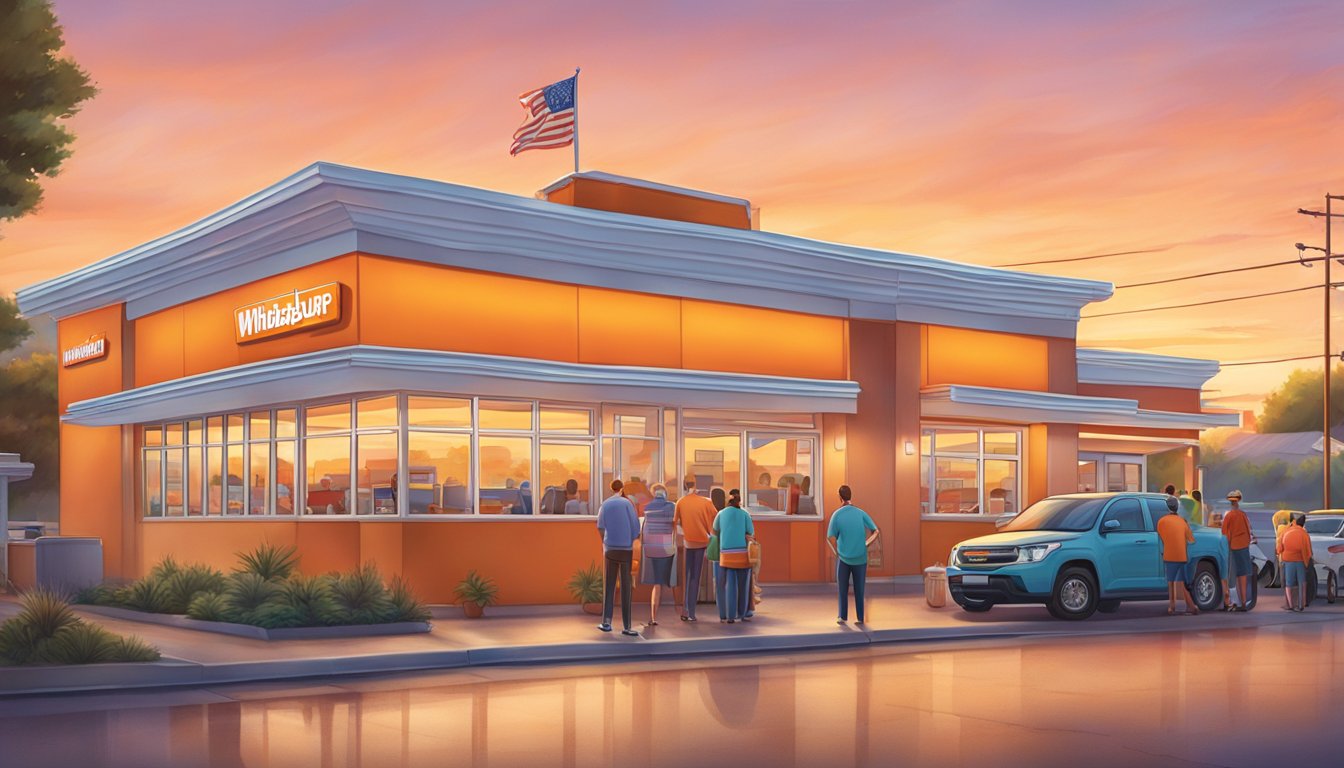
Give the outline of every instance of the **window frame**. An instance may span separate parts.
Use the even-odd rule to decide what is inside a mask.
[[[988,494],[985,483],[985,461],[1011,461],[1016,463],[1014,516],[1023,512],[1025,494],[1022,480],[1028,476],[1026,443],[1027,428],[1023,425],[941,422],[921,422],[919,459],[928,462],[927,470],[921,470],[922,480],[929,493],[921,497],[920,518],[928,520],[992,520],[1011,513],[995,513],[987,511]],[[937,512],[937,459],[972,460],[976,463],[977,513]],[[976,453],[938,451],[937,436],[939,430],[951,432],[976,432]],[[1010,433],[1017,434],[1017,454],[987,453],[985,449],[985,433]],[[929,438],[930,448],[928,454],[923,451],[924,438]]]

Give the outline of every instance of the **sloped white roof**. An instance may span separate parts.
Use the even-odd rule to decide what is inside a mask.
[[[1218,361],[1162,355],[1124,350],[1078,348],[1076,352],[1078,383],[1168,387],[1190,389],[1201,389],[1205,383],[1220,371]]]
[[[319,162],[221,211],[155,240],[19,291],[18,300],[24,314],[48,313],[61,317],[124,301],[128,319],[354,251],[560,282],[737,303],[831,316],[919,322],[1073,338],[1081,307],[1112,295],[1110,283],[1009,271],[895,252],[829,243],[774,233],[711,226],[585,209],[436,181]]]

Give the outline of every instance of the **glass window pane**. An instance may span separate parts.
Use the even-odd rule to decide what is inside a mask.
[[[411,431],[408,436],[408,506],[410,514],[469,514],[473,511],[470,495],[471,442],[469,434]]]
[[[684,440],[685,475],[695,477],[697,490],[704,495],[711,495],[713,488],[728,489],[740,487],[740,459],[741,437],[738,433],[711,435],[700,433],[687,433]]]
[[[218,444],[224,442],[224,420],[222,416],[211,416],[206,421],[207,426],[206,435],[207,442],[214,444]]]
[[[968,432],[959,432],[940,429],[936,431],[934,450],[937,454],[953,453],[979,454],[979,433],[974,431]]]
[[[512,401],[486,400],[482,399],[479,404],[479,421],[481,430],[496,429],[519,430],[529,430],[533,429],[532,406],[531,401]]]
[[[542,406],[540,410],[540,430],[546,432],[585,435],[592,435],[592,411],[573,409],[561,409]]]
[[[1093,492],[1097,490],[1097,478],[1098,462],[1095,460],[1080,460],[1078,463],[1078,473],[1079,479],[1078,492]]]
[[[1019,480],[1018,475],[1018,462],[1013,460],[995,460],[984,461],[985,512],[992,515],[1013,514],[1019,512],[1018,499]]]
[[[184,488],[183,453],[182,449],[170,449],[164,451],[165,477],[165,508],[167,516],[184,516]]]
[[[283,438],[288,437],[295,437],[297,433],[296,426],[296,420],[297,418],[296,409],[282,409],[275,412],[275,436]]]
[[[351,430],[351,407],[349,401],[316,406],[305,407],[305,435],[311,435],[347,431]],[[346,473],[348,476],[348,465]]]
[[[270,422],[270,415],[269,411],[261,411],[249,413],[250,427],[249,440],[262,440],[269,439],[271,435]]]
[[[202,442],[202,420],[198,419],[187,421],[188,443],[192,445],[200,445]]]
[[[227,446],[226,505],[224,514],[233,515],[240,515],[245,513],[246,460],[243,444],[234,443]]]
[[[749,435],[748,454],[748,480],[747,503],[755,511],[780,511],[789,514],[815,514],[815,503],[804,504],[802,500],[805,495],[811,503],[814,450],[813,438],[774,437]]]
[[[350,509],[348,491],[350,487],[350,439],[344,436],[312,438],[305,440],[306,482],[306,511],[310,514],[344,514]]]
[[[490,514],[532,514],[532,497],[530,484],[532,439],[528,437],[491,437],[483,436],[479,438],[480,452],[480,512]]]
[[[663,481],[667,488],[669,499],[677,500],[682,494],[684,489],[681,477],[681,468],[678,453],[675,447],[678,434],[678,411],[674,408],[665,408],[663,412],[664,416],[664,427],[663,434],[667,436],[667,448],[664,459]]]
[[[293,499],[295,484],[296,443],[292,441],[279,441],[275,443],[276,485],[276,514],[289,515],[294,513],[294,503]]]
[[[163,444],[163,431],[161,427],[147,427],[144,429],[143,446],[159,446]]]
[[[979,490],[977,486],[978,461],[963,459],[940,459],[935,459],[935,511],[939,513],[962,514],[975,514],[979,512]],[[941,450],[941,445],[936,445],[937,450]]]
[[[984,437],[984,450],[985,454],[1008,455],[1018,456],[1018,432],[985,432]]]
[[[146,450],[143,454],[144,478],[143,492],[144,504],[144,516],[149,517],[159,517],[163,515],[162,483],[162,452],[158,450]]]
[[[930,475],[930,457],[921,457],[920,462],[920,502],[921,514],[928,514],[932,511],[931,507],[929,483]]]
[[[591,497],[591,445],[543,444],[540,449],[539,479],[542,495],[538,508],[539,514],[589,514],[594,512]]]
[[[206,469],[206,485],[207,489],[206,504],[206,515],[218,515],[222,513],[224,497],[223,493],[225,472],[224,467],[224,447],[212,447],[205,450],[207,464]]]
[[[631,500],[641,514],[646,504],[653,499],[651,488],[657,482],[661,467],[660,440],[621,438],[617,441],[619,445],[620,476],[625,485],[624,492]]]
[[[181,445],[183,442],[183,426],[181,422],[174,422],[165,425],[165,445]]]
[[[360,400],[357,405],[357,425],[359,429],[385,427],[397,427],[399,423],[396,395],[377,398]]]
[[[227,417],[227,429],[225,437],[228,442],[238,442],[244,440],[244,431],[243,426],[244,422],[244,418],[242,414],[229,414]]]
[[[188,515],[199,515],[203,514],[202,505],[202,465],[203,449],[199,447],[193,447],[186,450],[186,511]]]
[[[920,443],[920,456],[926,456],[931,455],[932,451],[932,434],[927,431],[921,434]]]
[[[415,427],[471,428],[471,403],[470,399],[421,396],[408,396],[408,411],[409,425]]]
[[[1122,492],[1137,492],[1142,490],[1139,486],[1140,468],[1139,464],[1114,462],[1109,460],[1105,463],[1107,478],[1107,491]]]
[[[359,434],[357,447],[358,489],[356,514],[368,514],[397,515],[396,489],[397,477],[398,435],[394,433]]]
[[[660,420],[658,407],[621,405],[620,406],[603,406],[603,434],[616,435],[656,437],[660,435]]]
[[[268,513],[270,480],[270,442],[250,444],[250,479],[248,494],[248,515],[263,515]]]

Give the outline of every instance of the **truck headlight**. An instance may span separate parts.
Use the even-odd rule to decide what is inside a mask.
[[[1032,563],[1041,561],[1050,553],[1057,549],[1062,545],[1058,542],[1033,545],[1019,547],[1017,563]]]
[[[955,565],[959,564],[958,559],[959,546],[954,546],[951,550],[947,562],[948,565]]]

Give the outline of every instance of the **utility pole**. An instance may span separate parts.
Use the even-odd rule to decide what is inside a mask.
[[[1333,360],[1331,341],[1331,292],[1333,288],[1330,278],[1331,262],[1338,255],[1332,253],[1331,232],[1332,219],[1343,215],[1332,212],[1332,200],[1344,200],[1344,196],[1326,194],[1325,199],[1325,211],[1298,209],[1298,213],[1314,217],[1323,217],[1325,221],[1325,247],[1321,249],[1297,244],[1299,252],[1308,248],[1324,251],[1324,353],[1323,398],[1323,509],[1331,508],[1331,471],[1332,445],[1330,412],[1331,406],[1331,371]]]

